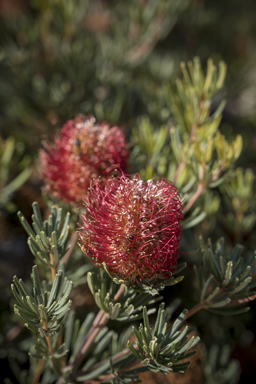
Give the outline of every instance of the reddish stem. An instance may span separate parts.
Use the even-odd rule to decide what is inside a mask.
[[[184,216],[190,209],[196,201],[200,196],[205,189],[205,188],[201,182],[198,186],[197,190],[194,195],[193,195],[191,199],[185,207],[183,211]]]
[[[173,180],[173,184],[177,185],[176,184],[176,183],[180,175],[186,164],[185,162],[181,162],[178,167]]]
[[[41,375],[42,369],[44,364],[44,360],[43,359],[39,359],[36,369],[34,377],[32,384],[37,384],[39,382]]]
[[[200,302],[191,309],[188,311],[187,315],[186,315],[184,320],[187,320],[193,315],[199,311],[204,308],[204,303],[202,303]]]
[[[93,323],[91,328],[88,333],[84,343],[82,347],[74,360],[74,361],[72,365],[72,370],[73,372],[72,377],[74,378],[78,367],[88,352],[92,345],[96,337],[101,330],[107,323],[109,319],[108,314],[106,313],[102,310],[100,310]],[[125,286],[122,284],[119,289],[114,299],[117,303],[125,292]]]

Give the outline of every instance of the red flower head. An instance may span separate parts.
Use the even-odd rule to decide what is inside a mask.
[[[126,172],[129,154],[123,132],[117,126],[110,128],[106,122],[96,125],[94,117],[87,117],[80,115],[74,120],[69,120],[64,126],[57,137],[56,136],[53,144],[46,143],[44,144],[46,151],[41,151],[40,156],[42,167],[42,175],[46,185],[46,190],[59,199],[63,199],[68,202],[78,204],[82,202],[88,189],[91,180],[100,176],[102,181],[106,179],[116,167]]]
[[[183,217],[181,200],[176,187],[169,182],[162,179],[152,179],[145,183],[138,174],[133,177],[121,176],[114,179],[108,179],[104,187],[97,179],[91,183],[90,190],[85,201],[87,212],[82,215],[83,223],[80,233],[81,247],[94,264],[105,265],[111,276],[138,286],[149,283],[153,286],[158,284],[156,280],[169,278],[176,269],[177,259],[179,254],[181,235],[181,227],[180,223]]]

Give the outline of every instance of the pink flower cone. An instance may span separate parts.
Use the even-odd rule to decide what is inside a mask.
[[[80,246],[94,264],[101,266],[105,263],[108,271],[113,278],[139,285],[149,281],[152,285],[157,284],[157,279],[168,279],[176,269],[177,260],[179,256],[181,233],[182,232],[180,223],[183,217],[181,200],[176,187],[169,182],[161,179],[152,179],[144,183],[138,174],[133,177],[121,176],[114,179],[108,179],[104,187],[97,179],[91,183],[90,192],[87,196],[85,201],[87,212],[82,215],[83,223],[80,233]]]
[[[44,143],[45,150],[41,150],[40,157],[42,168],[42,176],[46,185],[45,189],[51,194],[58,199],[63,199],[67,202],[77,205],[81,204],[85,197],[91,180],[100,177],[103,183],[109,177],[115,168],[119,168],[125,172],[127,170],[127,166],[129,155],[124,135],[121,129],[116,126],[110,128],[106,122],[99,124],[94,123],[96,118],[80,115],[74,120],[69,120],[61,130],[59,135],[54,138],[54,144]]]

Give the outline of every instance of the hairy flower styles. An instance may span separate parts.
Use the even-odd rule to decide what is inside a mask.
[[[82,202],[89,186],[91,180],[100,176],[103,182],[109,176],[114,169],[118,167],[125,172],[127,169],[127,164],[129,155],[124,135],[120,128],[116,126],[110,128],[106,122],[99,124],[94,123],[96,118],[80,115],[74,120],[69,120],[61,130],[59,135],[54,138],[54,144],[44,143],[45,150],[41,150],[40,157],[42,168],[42,175],[46,185],[45,189],[51,193],[55,197],[77,205]]]
[[[133,177],[122,175],[114,179],[108,179],[104,187],[97,179],[91,183],[90,192],[85,201],[87,212],[82,215],[83,223],[80,233],[81,247],[94,264],[102,266],[104,262],[111,276],[135,284],[140,285],[144,283],[157,284],[158,279],[168,279],[176,269],[177,259],[179,254],[181,235],[181,227],[180,223],[183,217],[181,200],[176,187],[169,182],[162,179],[155,178],[144,182],[138,174]]]

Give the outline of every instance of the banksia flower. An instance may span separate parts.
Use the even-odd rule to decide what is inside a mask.
[[[181,235],[181,227],[180,223],[183,217],[181,200],[176,187],[166,180],[154,178],[144,183],[139,174],[132,177],[122,175],[114,179],[108,179],[104,187],[98,180],[93,181],[85,201],[87,212],[82,215],[83,223],[80,233],[81,247],[95,265],[104,266],[112,277],[138,286],[145,284],[157,286],[159,279],[168,279],[176,269],[177,259],[179,254]]]
[[[80,115],[74,120],[69,120],[61,130],[59,135],[54,138],[54,144],[44,143],[45,150],[41,150],[40,157],[42,168],[42,175],[46,185],[45,189],[55,197],[77,205],[82,202],[88,189],[91,180],[100,176],[103,183],[108,178],[114,169],[118,167],[125,172],[127,169],[127,164],[129,155],[124,135],[120,128],[116,126],[110,128],[106,122],[99,124],[95,124],[95,118]]]

